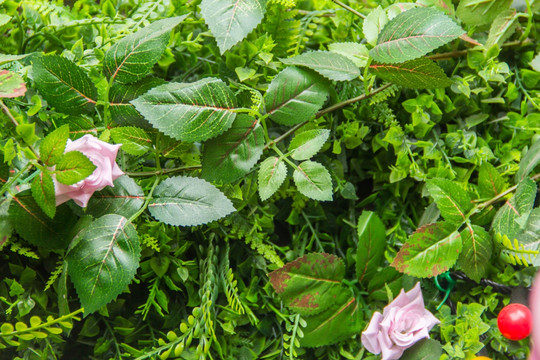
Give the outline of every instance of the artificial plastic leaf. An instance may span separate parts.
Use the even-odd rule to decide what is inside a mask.
[[[459,225],[465,221],[467,213],[472,207],[471,199],[467,192],[462,188],[450,180],[441,178],[437,178],[433,179],[430,179],[425,183],[430,194],[434,199],[444,219],[450,222],[450,223]]]
[[[276,157],[269,157],[261,163],[258,175],[258,188],[260,197],[262,201],[266,200],[274,194],[279,188],[282,184],[286,177],[287,173],[287,169],[283,161]]]
[[[449,86],[453,83],[446,75],[441,67],[431,60],[424,58],[412,60],[397,64],[373,64],[369,67],[371,72],[385,80],[394,84],[410,88],[427,89],[441,88]]]
[[[490,262],[493,246],[491,236],[488,232],[481,227],[476,225],[470,225],[461,232],[461,236],[463,247],[458,259],[458,264],[463,270],[467,276],[477,282],[479,282],[486,272]]]
[[[150,212],[157,220],[171,225],[180,226],[192,226],[204,224],[220,219],[235,211],[231,201],[219,190],[214,186],[206,181],[198,178],[190,177],[178,176],[167,179],[158,185],[153,193],[153,197],[148,206]]]
[[[498,171],[489,162],[485,162],[481,165],[478,177],[478,189],[479,195],[483,198],[492,198],[500,194],[505,190],[505,184],[504,180]]]
[[[258,120],[251,116],[244,114],[240,114],[235,119],[230,129],[223,134],[206,142],[204,148],[202,155],[202,171],[201,176],[205,179],[211,181],[221,181],[224,183],[230,183],[237,180],[249,172],[259,159],[262,154],[264,145],[264,131]]]
[[[128,127],[120,127],[114,128],[110,130],[112,139],[118,144],[122,144],[121,149],[125,152],[129,154],[137,156],[145,154],[149,152],[152,148],[152,141],[150,137],[146,131],[140,128],[139,127]]]
[[[333,301],[333,306],[318,314],[305,318],[307,325],[303,330],[304,336],[300,341],[300,345],[304,347],[317,347],[334,344],[340,341],[351,337],[352,335],[360,333],[365,325],[363,318],[363,312],[360,307],[356,298],[351,295],[351,291],[347,289],[339,294]]]
[[[349,81],[355,79],[361,74],[360,71],[353,61],[346,57],[340,54],[327,51],[312,51],[289,58],[280,59],[282,63],[290,65],[304,66],[314,70],[328,79],[336,81]]]
[[[96,167],[84,154],[78,151],[71,151],[64,154],[64,155],[57,163],[55,170],[56,179],[61,183],[68,185],[72,185],[84,179],[93,173]]]
[[[361,68],[366,65],[369,58],[369,51],[365,45],[359,43],[353,42],[340,42],[338,43],[333,43],[328,45],[329,51],[340,54],[348,58],[355,63],[356,66]]]
[[[289,145],[289,152],[291,152],[291,157],[296,160],[307,160],[314,156],[324,145],[328,139],[330,134],[330,130],[326,129],[313,129],[298,133],[291,141]]]
[[[515,180],[516,184],[518,183],[528,176],[540,162],[540,139],[537,139],[532,145],[527,152],[520,161],[519,168],[515,176]]]
[[[460,20],[469,25],[475,25],[475,26],[492,23],[495,18],[501,13],[509,8],[514,0],[461,0],[456,10],[456,14]]]
[[[31,188],[32,194],[36,202],[47,216],[54,218],[56,211],[56,203],[55,188],[53,180],[50,174],[46,171],[42,171],[39,175],[35,177],[32,183]]]
[[[523,226],[523,230],[515,237],[517,241],[523,248],[523,250],[532,251],[540,251],[540,208],[537,207],[532,210],[527,218],[527,223]],[[538,254],[533,257],[531,256],[529,259],[533,266],[540,266],[540,257]],[[522,257],[525,254],[521,254]]]
[[[190,142],[203,141],[221,134],[230,127],[236,116],[233,110],[236,106],[236,99],[234,95],[224,82],[216,78],[206,78],[193,83],[168,83],[154,88],[131,102],[135,107],[153,126],[167,135],[180,140]]]
[[[66,124],[59,127],[53,131],[48,134],[43,140],[40,145],[40,157],[41,161],[48,166],[52,166],[56,164],[63,156],[69,135],[70,130],[69,125]]]
[[[319,76],[307,70],[294,67],[288,67],[278,74],[271,82],[265,95],[265,100],[266,110],[272,120],[280,124],[290,126],[306,121],[312,118],[325,102],[329,92],[327,81]]]
[[[387,23],[379,35],[377,45],[370,52],[371,57],[376,61],[382,63],[399,63],[418,58],[457,38],[466,32],[458,26],[453,20],[443,13],[433,8],[429,8],[419,7],[403,12]]]
[[[356,275],[359,282],[373,278],[377,270],[383,259],[384,251],[386,247],[386,231],[384,225],[378,216],[374,213],[370,211],[363,211],[358,220],[357,226],[358,240],[358,244],[356,260]]]
[[[540,53],[539,53],[531,60],[530,65],[532,69],[538,72],[540,72]]]
[[[114,186],[107,186],[102,190],[93,194],[88,203],[86,213],[96,218],[109,214],[117,214],[129,218],[137,212],[144,205],[145,197],[142,188],[132,179],[126,175],[122,175],[113,182]]]
[[[432,339],[422,339],[417,342],[411,347],[406,350],[400,358],[400,360],[439,360],[442,354],[443,348],[440,342],[436,340]]]
[[[74,285],[86,315],[93,313],[113,300],[124,290],[134,277],[139,264],[141,250],[137,233],[133,225],[125,217],[111,213],[95,220],[75,237],[66,257],[68,268],[68,273]]]
[[[95,125],[90,117],[74,116],[68,116],[56,120],[56,125],[58,126],[69,125],[69,135],[70,139],[75,140],[87,134],[98,136],[98,131]]]
[[[201,10],[201,14],[216,40],[221,53],[222,54],[247,36],[263,19],[266,9],[266,0],[203,0],[200,5]]]
[[[66,247],[71,239],[70,232],[76,222],[77,218],[71,209],[65,203],[56,208],[56,216],[52,219],[44,213],[33,197],[30,188],[13,196],[9,209],[9,218],[17,233],[25,240],[37,246],[53,249],[62,249]]]
[[[17,97],[22,96],[26,93],[27,88],[25,83],[22,77],[15,73],[11,71],[5,70],[0,70],[0,98],[13,98]]]
[[[309,160],[303,162],[297,167],[293,173],[293,178],[299,192],[312,199],[322,201],[331,201],[333,192],[331,177],[327,169],[322,165],[316,162],[310,161]]]
[[[384,9],[380,6],[370,11],[364,20],[362,29],[364,36],[369,45],[375,46],[376,45],[379,34],[389,20],[387,15]]]
[[[272,286],[276,292],[287,306],[292,310],[302,315],[314,315],[334,306],[336,297],[343,291],[348,292],[342,285],[341,281],[343,280],[345,272],[345,267],[343,261],[335,255],[324,253],[310,253],[288,263],[281,268],[268,274]]]
[[[508,9],[497,16],[493,22],[489,31],[488,38],[485,45],[485,49],[489,50],[492,47],[496,45],[501,46],[515,31],[519,24],[517,12],[515,9]]]
[[[35,58],[33,65],[34,79],[38,89],[45,100],[58,111],[74,115],[78,115],[82,113],[89,113],[93,111],[95,107],[97,96],[97,91],[93,83],[84,70],[71,61],[63,57],[56,55],[46,55]]]
[[[447,271],[450,267],[454,265],[462,248],[462,241],[460,235],[453,226],[447,223],[433,223],[422,227],[418,229],[409,237],[407,241],[401,248],[391,265],[399,271],[415,277],[423,278],[436,276]]]
[[[138,31],[125,37],[111,46],[105,54],[103,65],[107,76],[113,80],[126,84],[135,82],[147,75],[150,70],[162,55],[167,45],[172,29],[185,19],[187,15],[167,18],[154,22]]]

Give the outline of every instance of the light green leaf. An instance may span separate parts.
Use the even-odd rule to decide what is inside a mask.
[[[140,128],[136,127],[118,127],[110,130],[112,139],[118,144],[122,144],[121,149],[127,153],[133,155],[139,156],[148,153],[152,148],[152,141],[150,137],[146,131]]]
[[[22,96],[26,93],[27,88],[23,78],[16,73],[6,70],[0,70],[0,98],[13,98],[17,97]]]
[[[58,111],[74,115],[79,115],[82,113],[89,113],[93,111],[95,107],[97,96],[97,91],[93,83],[84,70],[66,58],[56,55],[48,55],[37,57],[34,61],[33,66],[34,78],[36,85],[42,96],[46,101]]]
[[[346,57],[340,54],[327,51],[312,51],[291,58],[279,59],[282,63],[290,65],[304,66],[316,71],[330,80],[341,81],[352,80],[356,78],[360,75],[360,71],[353,61]]]
[[[47,135],[43,140],[40,145],[40,159],[48,166],[52,166],[56,164],[60,159],[63,156],[67,142],[69,138],[69,125],[65,124],[56,129]]]
[[[67,254],[66,259],[68,266],[68,273],[74,285],[82,305],[85,315],[91,314],[115,299],[118,295],[122,293],[134,277],[139,264],[141,250],[137,233],[133,225],[120,215],[111,214],[98,218],[76,236]]]
[[[124,84],[135,82],[146,76],[153,66],[161,57],[167,45],[172,29],[185,19],[187,15],[163,19],[155,22],[113,44],[105,54],[103,65],[105,72],[109,78]]]
[[[13,17],[6,14],[0,14],[0,26],[2,26],[8,23],[12,18]]]
[[[424,89],[443,88],[449,86],[453,83],[446,75],[442,69],[434,62],[425,58],[421,58],[398,64],[373,64],[369,67],[371,72],[389,82],[406,87]]]
[[[492,198],[498,195],[504,191],[506,187],[504,180],[498,171],[488,162],[485,162],[481,165],[478,177],[478,192],[482,198]]]
[[[476,25],[476,26],[490,23],[502,12],[508,9],[514,0],[461,0],[456,10],[456,14],[460,20],[469,25]]]
[[[458,259],[458,264],[469,278],[479,282],[485,274],[490,262],[493,247],[491,235],[481,227],[476,225],[469,226],[461,232],[461,236],[463,247]]]
[[[449,222],[453,224],[460,225],[466,220],[466,216],[468,212],[472,207],[471,200],[467,192],[462,188],[450,180],[439,178],[437,179],[431,179],[426,182],[427,189],[437,204],[442,216]]]
[[[369,51],[365,45],[359,43],[351,42],[341,42],[337,43],[333,43],[328,45],[329,51],[340,54],[348,58],[355,63],[356,66],[360,68],[364,67],[367,63],[369,56]]]
[[[266,9],[266,0],[203,0],[200,5],[201,14],[216,40],[221,53],[222,54],[247,36],[263,19]]]
[[[61,183],[68,185],[72,185],[84,179],[93,173],[96,167],[85,155],[78,151],[71,151],[64,154],[64,155],[58,162],[55,169],[56,179]]]
[[[236,106],[236,100],[232,92],[223,81],[215,78],[206,78],[193,83],[168,83],[154,88],[131,102],[135,107],[155,128],[176,139],[189,142],[202,141],[212,138],[224,132],[230,127],[236,116],[233,110]]]
[[[287,173],[287,169],[284,163],[279,158],[275,157],[269,157],[262,162],[259,171],[258,176],[259,194],[262,200],[264,201],[271,197],[279,188],[282,184],[286,177]]]
[[[489,31],[488,38],[485,45],[485,49],[488,50],[492,47],[496,45],[500,46],[514,33],[516,29],[519,24],[518,20],[517,11],[514,9],[508,9],[497,16],[493,22]]]
[[[533,59],[530,63],[530,65],[532,69],[538,72],[540,72],[540,53],[538,53]]]
[[[515,182],[518,183],[527,177],[534,169],[540,162],[540,139],[537,139],[532,145],[527,152],[523,157],[520,162],[519,169],[515,176]]]
[[[55,189],[53,180],[50,174],[42,171],[33,181],[31,187],[32,194],[36,202],[47,216],[54,218],[56,211],[56,204]]]
[[[378,216],[374,213],[370,211],[363,211],[358,220],[357,226],[358,240],[358,244],[356,260],[356,275],[359,282],[372,279],[383,259],[384,251],[386,247],[386,231],[384,225]]]
[[[137,212],[144,205],[145,197],[142,188],[132,179],[126,175],[122,175],[113,182],[114,186],[107,186],[102,190],[93,194],[88,203],[86,213],[96,218],[109,214],[117,214],[129,218]]]
[[[5,54],[0,53],[0,65],[14,61],[20,60],[30,55],[30,54],[17,55]],[[0,5],[2,1],[0,0]]]
[[[465,33],[454,21],[443,13],[433,8],[426,8],[420,7],[409,10],[398,15],[385,25],[378,38],[377,45],[370,52],[371,57],[376,61],[383,63],[399,63],[418,58],[455,39]]]
[[[294,181],[300,193],[312,199],[322,201],[332,201],[332,184],[331,177],[327,169],[322,165],[316,162],[310,161],[305,161],[300,164],[293,174]]]
[[[389,20],[387,15],[380,5],[378,7],[370,11],[364,20],[363,25],[363,33],[366,40],[370,45],[374,46],[376,45],[379,34]]]
[[[271,82],[265,95],[265,100],[266,110],[273,121],[283,125],[291,126],[302,122],[311,119],[324,104],[329,93],[328,84],[326,80],[315,74],[307,70],[294,67],[288,67],[278,74]]]
[[[171,225],[180,226],[192,226],[204,224],[220,219],[235,211],[231,201],[219,190],[214,186],[204,180],[191,177],[179,176],[167,179],[157,186],[154,192],[153,197],[148,206],[150,212],[157,220]]]
[[[307,160],[314,156],[324,145],[328,139],[330,134],[330,130],[324,129],[314,129],[298,133],[291,141],[289,145],[289,152],[291,152],[291,157],[296,160]]]
[[[259,159],[262,154],[265,141],[264,138],[264,130],[258,121],[251,116],[245,114],[241,114],[236,117],[231,128],[223,134],[206,142],[204,146],[202,157],[202,171],[201,176],[205,179],[211,181],[221,181],[224,183],[229,183],[237,180],[249,172]]]
[[[527,221],[522,231],[516,237],[519,244],[522,245],[524,250],[533,251],[540,251],[540,208],[537,207],[533,209],[527,219]],[[540,255],[528,255],[530,261],[532,256],[531,262],[533,266],[540,266]],[[523,253],[521,256],[525,256]]]

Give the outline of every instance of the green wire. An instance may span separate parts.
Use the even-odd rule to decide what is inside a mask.
[[[445,293],[445,295],[442,301],[438,306],[436,309],[438,311],[446,301],[448,298],[452,290],[456,283],[456,281],[451,277],[449,272],[445,272],[445,273],[439,275],[434,278],[434,281],[436,286],[440,291]],[[448,283],[448,288],[446,289],[441,286],[439,282],[439,277],[443,277]]]

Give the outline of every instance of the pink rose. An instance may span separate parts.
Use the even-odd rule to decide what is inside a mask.
[[[529,297],[529,307],[531,311],[532,315],[533,324],[532,329],[532,334],[531,338],[532,344],[530,353],[529,360],[540,360],[540,271],[536,277],[533,283]]]
[[[65,152],[74,151],[79,151],[89,158],[96,168],[92,174],[85,179],[73,185],[67,185],[59,183],[54,177],[56,200],[56,206],[72,199],[81,207],[86,207],[89,200],[95,191],[101,190],[107,186],[114,186],[112,181],[124,174],[115,161],[120,144],[113,145],[102,141],[91,135],[86,135],[74,141],[68,140],[66,147]]]
[[[421,339],[430,337],[428,333],[431,328],[440,322],[424,307],[424,302],[419,283],[417,283],[414,288],[407,292],[402,289],[399,295],[389,304],[384,309],[383,314],[375,312],[367,329],[362,333],[361,340],[364,347],[373,354],[380,354],[382,351],[382,360],[395,360],[400,358],[405,350]]]

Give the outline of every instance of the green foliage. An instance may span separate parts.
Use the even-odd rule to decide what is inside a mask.
[[[365,210],[360,216],[357,224],[358,242],[358,246],[356,258],[356,275],[359,281],[362,282],[373,278],[379,265],[380,265],[383,258],[386,242],[386,237],[384,224],[376,214]]]
[[[370,66],[370,71],[385,80],[401,86],[413,88],[439,88],[448,86],[453,83],[446,75],[442,69],[432,61],[421,57],[420,59],[412,60],[397,64],[374,64]]]
[[[299,55],[294,57],[280,60],[285,64],[303,66],[314,70],[330,80],[339,81],[352,80],[356,78],[360,75],[360,72],[356,65],[349,58],[338,53],[334,53],[325,51],[314,51]]]
[[[4,70],[0,70],[0,98],[13,98],[25,95],[26,89],[26,85],[24,81],[21,76],[16,73],[10,71]]]

